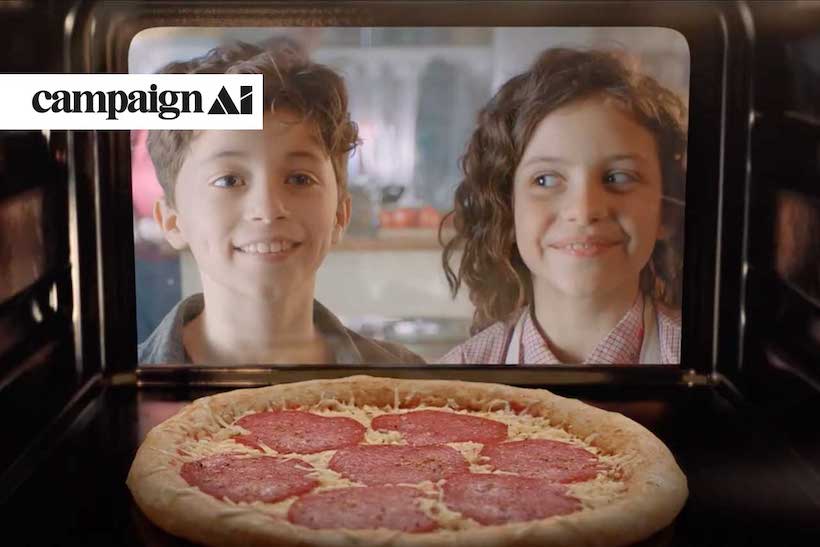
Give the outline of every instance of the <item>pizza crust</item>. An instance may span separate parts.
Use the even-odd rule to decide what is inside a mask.
[[[626,545],[646,538],[672,522],[688,496],[686,479],[668,448],[647,429],[620,414],[610,412],[542,390],[518,388],[498,384],[437,380],[409,380],[355,376],[331,380],[318,380],[227,392],[196,400],[173,417],[152,429],[139,449],[126,481],[139,507],[156,525],[173,534],[208,545],[289,546],[314,545],[468,546],[531,545],[577,546],[582,545],[613,546]],[[509,404],[532,415],[548,417],[552,425],[561,428],[605,452],[624,456],[623,477],[625,493],[607,506],[542,520],[460,530],[415,534],[386,530],[313,530],[277,520],[254,509],[220,501],[188,485],[178,473],[177,446],[199,431],[215,432],[245,413],[313,405],[328,399],[363,406],[451,406],[474,411],[490,411]]]

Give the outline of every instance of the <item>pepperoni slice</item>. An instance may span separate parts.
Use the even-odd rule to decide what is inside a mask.
[[[567,494],[565,486],[551,483],[547,480],[495,474],[463,474],[447,480],[443,485],[444,501],[448,507],[485,525],[491,525],[534,520],[571,513],[581,509],[580,501]]]
[[[372,420],[372,429],[387,430],[399,431],[410,446],[419,446],[457,442],[497,443],[507,439],[507,425],[497,421],[485,418],[440,411],[427,410],[398,414],[389,414],[378,416]]]
[[[310,464],[301,460],[285,460],[280,458],[265,456],[248,458],[227,454],[219,454],[183,464],[180,473],[185,481],[206,493],[219,499],[226,498],[236,502],[242,501],[249,502],[255,501],[274,502],[296,495],[308,492],[318,485],[317,481],[306,476],[311,472]]]
[[[468,472],[469,465],[460,452],[448,446],[440,445],[421,447],[413,447],[401,445],[360,445],[355,447],[342,449],[336,452],[329,462],[329,467],[350,479],[369,485],[394,484],[404,483],[413,484],[428,480],[434,482],[453,475]]]
[[[270,411],[249,415],[240,419],[235,423],[252,433],[235,437],[234,441],[257,448],[261,443],[280,453],[291,453],[308,454],[355,445],[363,440],[366,428],[356,420],[345,417],[325,417],[304,411],[286,410],[288,411]]]
[[[543,478],[554,482],[565,483],[579,482],[593,479],[602,468],[595,455],[584,449],[559,441],[536,439],[508,442],[484,447],[480,454],[489,458],[489,463],[494,469],[516,473],[528,477]]]
[[[437,524],[419,509],[416,500],[424,495],[413,487],[397,486],[374,486],[372,487],[355,487],[336,489],[306,495],[296,500],[289,509],[288,518],[292,523],[315,529],[340,528],[357,529],[369,529],[384,528],[409,532],[428,532],[437,528]]]

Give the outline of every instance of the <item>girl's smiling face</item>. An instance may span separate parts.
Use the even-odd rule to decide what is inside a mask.
[[[613,291],[636,291],[640,273],[650,259],[655,243],[661,234],[661,210],[662,178],[657,143],[651,132],[639,124],[614,101],[596,96],[577,101],[551,112],[537,125],[514,174],[513,197],[515,233],[518,249],[533,278],[533,284],[541,286],[548,293],[584,298],[607,294]]]

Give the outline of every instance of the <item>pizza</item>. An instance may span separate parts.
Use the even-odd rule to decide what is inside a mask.
[[[205,545],[399,545],[403,546],[586,545],[626,545],[644,539],[671,524],[687,498],[686,479],[668,448],[648,430],[626,417],[542,390],[474,382],[396,379],[354,376],[335,380],[318,380],[232,391],[198,399],[150,431],[138,451],[126,480],[135,500],[147,517],[165,531]]]

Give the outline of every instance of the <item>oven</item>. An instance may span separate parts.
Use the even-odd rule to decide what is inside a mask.
[[[820,4],[813,2],[477,2],[293,2],[53,1],[13,0],[0,3],[0,70],[11,73],[125,73],[134,68],[137,39],[153,29],[245,29],[252,33],[264,28],[337,29],[345,56],[362,35],[345,45],[346,29],[368,29],[370,39],[415,29],[432,41],[444,31],[464,42],[458,47],[433,46],[460,79],[459,67],[468,66],[475,81],[497,81],[481,49],[487,28],[499,29],[513,52],[539,28],[626,28],[645,41],[653,29],[672,30],[689,48],[685,90],[689,107],[681,366],[512,367],[503,365],[392,366],[302,365],[219,367],[137,364],[138,321],[151,308],[139,294],[143,265],[159,257],[146,250],[134,192],[133,143],[127,131],[0,131],[0,414],[4,419],[0,458],[0,501],[4,535],[15,545],[181,545],[141,515],[124,483],[133,456],[148,430],[196,398],[229,389],[362,373],[380,376],[471,380],[544,388],[626,415],[650,429],[669,447],[689,480],[690,498],[674,523],[648,540],[646,545],[820,545],[820,346]],[[447,201],[428,187],[412,187],[417,202],[401,205],[402,186],[419,173],[366,156],[353,172],[383,179],[375,187],[364,184],[354,198],[365,205],[347,252],[376,252],[390,282],[390,263],[419,252],[408,263],[421,264],[439,250],[429,232],[396,225],[374,237],[374,218],[423,204],[437,206]],[[344,317],[371,336],[401,342],[428,357],[464,337],[466,300],[436,315],[388,311]],[[182,258],[147,293],[186,280]],[[663,56],[649,58],[672,81],[676,73]],[[345,268],[356,262],[341,254],[332,259]],[[375,307],[395,298],[370,296]],[[317,51],[332,63],[335,49]],[[368,267],[357,273],[370,286]],[[142,52],[157,51],[146,41]],[[381,128],[376,115],[370,131]]]

